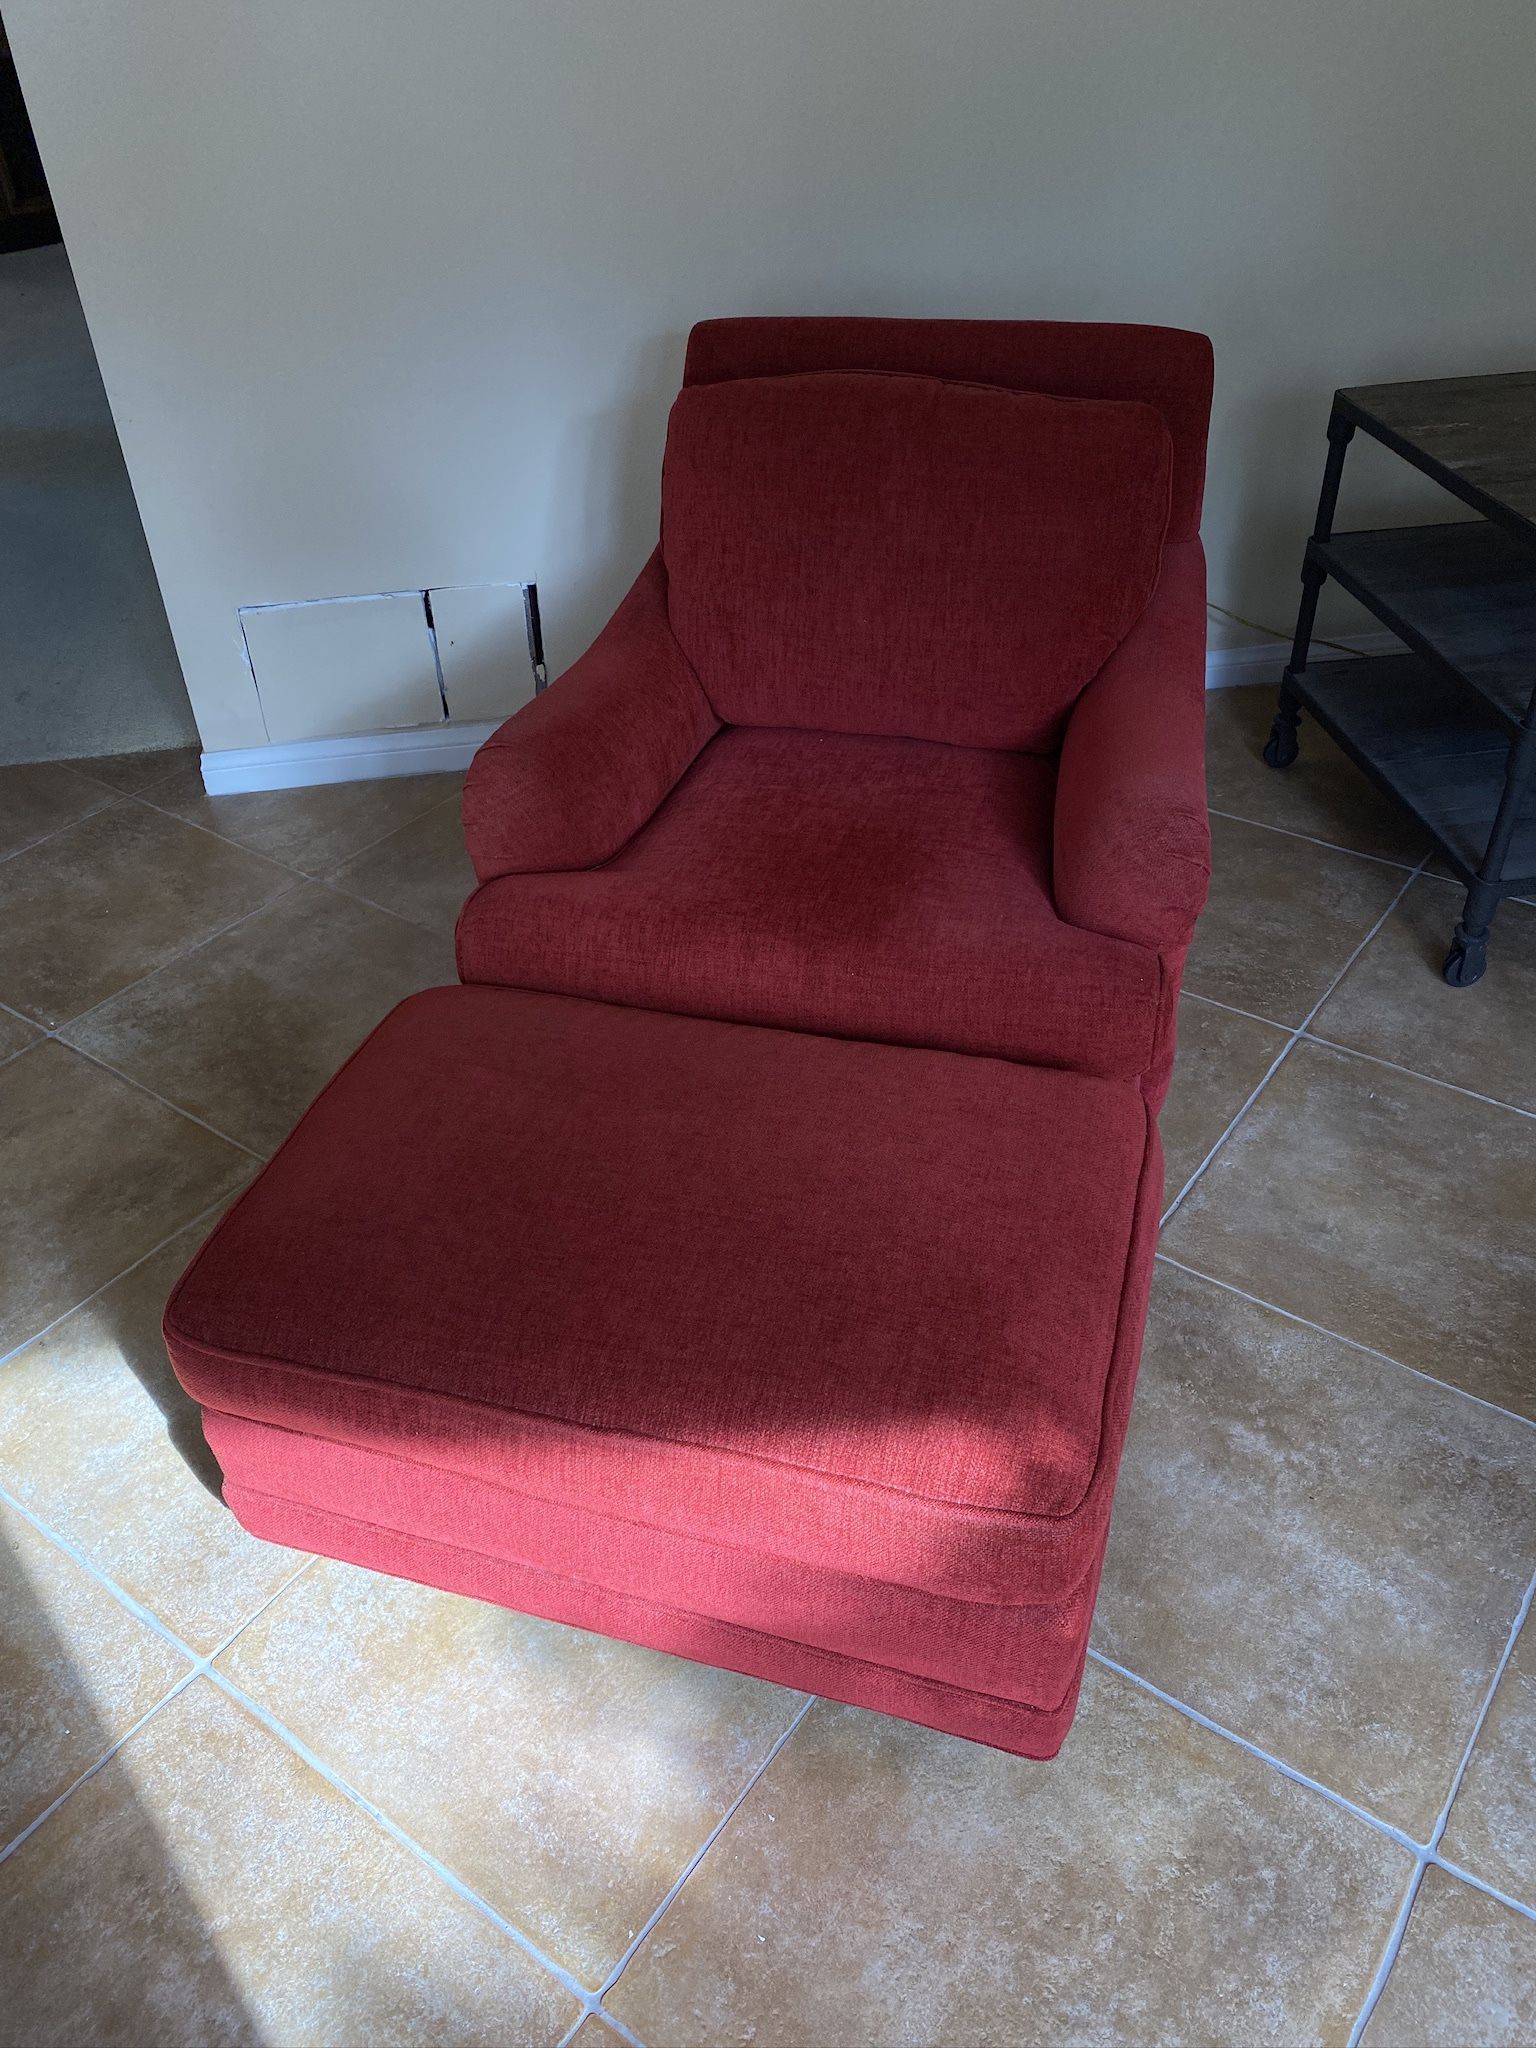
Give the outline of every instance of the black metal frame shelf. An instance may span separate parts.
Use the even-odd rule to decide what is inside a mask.
[[[1536,404],[1536,370],[1513,373],[1344,389],[1335,393],[1332,413],[1347,437],[1358,427],[1476,511],[1527,544],[1536,544],[1536,442],[1532,438]]]
[[[1491,712],[1470,716],[1464,692],[1435,668],[1410,655],[1317,662],[1293,679],[1301,704],[1367,776],[1417,819],[1464,884],[1475,882],[1504,790],[1509,749],[1507,725]],[[1507,859],[1507,894],[1536,889],[1536,790],[1531,789],[1517,817]]]
[[[1374,782],[1418,820],[1468,891],[1443,972],[1453,986],[1469,986],[1485,972],[1488,929],[1501,899],[1536,888],[1536,373],[1338,391],[1328,427],[1329,451],[1313,534],[1306,547],[1295,639],[1265,757],[1271,767],[1286,768],[1298,757],[1298,722],[1304,708]],[[1336,534],[1332,530],[1346,451],[1357,429],[1379,440],[1484,515],[1452,524]],[[1401,655],[1310,663],[1317,597],[1330,576],[1370,610],[1411,650]]]
[[[1418,653],[1477,690],[1515,730],[1529,708],[1536,677],[1536,549],[1527,549],[1484,521],[1465,521],[1456,524],[1347,533],[1308,543],[1308,557]]]

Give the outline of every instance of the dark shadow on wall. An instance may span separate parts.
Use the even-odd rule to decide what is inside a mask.
[[[0,17],[0,254],[57,244],[61,238],[57,217],[4,25]]]
[[[559,443],[545,520],[547,530],[580,536],[578,576],[566,590],[546,595],[544,619],[550,675],[557,676],[586,650],[638,574],[659,537],[662,459],[669,411],[681,384],[687,332],[678,331],[651,338],[639,351],[626,397],[569,420]]]
[[[0,256],[0,765],[179,745],[196,740],[196,729],[136,504],[65,251],[57,245]]]

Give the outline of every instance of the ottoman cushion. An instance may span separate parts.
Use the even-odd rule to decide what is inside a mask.
[[[232,1508],[257,1532],[795,1682],[772,1643],[814,1652],[822,1690],[917,1716],[936,1685],[992,1700],[939,1723],[1047,1755],[1064,1732],[1082,1661],[1142,1326],[1162,1169],[1155,1131],[1135,1085],[987,1059],[735,1025],[508,989],[430,990],[397,1008],[345,1067],[194,1260],[167,1307],[166,1335],[180,1380],[201,1404]]]

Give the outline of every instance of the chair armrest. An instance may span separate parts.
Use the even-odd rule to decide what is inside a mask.
[[[1138,623],[1083,693],[1069,717],[1059,760],[1054,817],[1054,886],[1058,915],[1075,925],[1167,953],[1186,946],[1208,891],[1209,831],[1204,765],[1206,599],[1204,556],[1198,540],[1169,544],[1153,599]]]
[[[672,635],[668,619],[665,569],[657,552],[589,650],[558,680],[501,726],[475,754],[464,789],[463,816],[467,847],[481,883],[503,874],[585,868],[609,859],[644,825],[720,725],[691,666]]]

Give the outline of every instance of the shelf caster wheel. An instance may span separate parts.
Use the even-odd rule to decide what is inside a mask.
[[[1450,986],[1460,988],[1472,986],[1482,978],[1486,968],[1486,943],[1482,941],[1465,941],[1458,938],[1452,945],[1446,957],[1442,970],[1443,978]]]
[[[1269,737],[1265,744],[1262,757],[1266,765],[1273,769],[1282,770],[1290,767],[1298,757],[1299,746],[1296,718],[1282,711],[1274,720]]]

